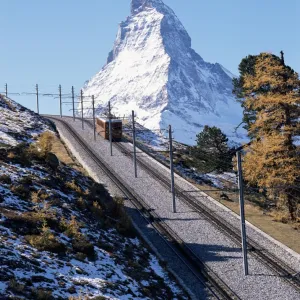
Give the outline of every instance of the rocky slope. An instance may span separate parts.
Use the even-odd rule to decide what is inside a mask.
[[[47,130],[51,130],[48,123],[38,115],[15,102],[13,100],[0,95],[0,145],[3,146],[8,145],[15,146],[22,142],[31,142],[38,134],[43,132]]]
[[[140,123],[150,129],[165,129],[170,123],[173,127],[175,139],[183,143],[194,144],[196,135],[204,125],[214,125],[219,127],[233,140],[238,140],[245,137],[245,133],[241,131],[238,136],[233,129],[240,123],[242,116],[241,108],[232,95],[232,74],[218,63],[214,64],[205,62],[191,47],[191,39],[180,21],[172,10],[160,0],[131,0],[131,14],[126,21],[120,23],[118,34],[113,49],[109,54],[107,63],[100,72],[87,82],[84,88],[84,95],[95,95],[99,115],[107,103],[111,101],[114,113],[121,116],[130,114],[132,109],[136,111]],[[91,106],[86,102],[86,108]],[[86,110],[87,115],[91,112]]]
[[[0,146],[0,299],[188,299],[182,291],[136,234],[123,208],[121,199],[112,199],[104,187],[78,171],[62,163],[58,163],[51,152],[54,128],[42,118],[1,96],[0,101],[2,123],[13,119],[19,129],[0,130],[1,133],[5,133],[5,140]],[[22,126],[23,119],[17,118],[18,113],[32,122],[26,122],[26,131]],[[33,134],[33,129],[37,124],[39,128],[39,135]],[[14,132],[18,132],[17,138]]]

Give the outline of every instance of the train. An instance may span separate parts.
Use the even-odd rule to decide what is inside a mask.
[[[109,119],[107,118],[98,118],[100,117],[96,118],[96,129],[97,133],[105,139],[109,140]],[[112,140],[115,141],[120,141],[122,138],[122,120],[120,119],[111,119],[112,129]]]

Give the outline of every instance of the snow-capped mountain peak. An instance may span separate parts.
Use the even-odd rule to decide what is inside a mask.
[[[88,82],[84,88],[85,95],[94,95],[98,107],[104,106],[111,100],[114,113],[120,116],[129,115],[132,109],[136,111],[140,123],[150,129],[166,128],[170,123],[173,127],[175,139],[188,144],[194,144],[196,134],[200,132],[204,125],[219,126],[230,138],[235,139],[234,129],[240,122],[242,118],[242,112],[241,108],[232,95],[232,74],[218,63],[214,64],[205,62],[191,47],[191,38],[172,9],[167,6],[162,0],[131,0],[131,14],[125,21],[121,22],[113,49],[109,54],[106,66]]]

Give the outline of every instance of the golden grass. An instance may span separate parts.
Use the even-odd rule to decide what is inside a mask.
[[[70,151],[64,143],[58,137],[54,135],[52,142],[51,152],[55,154],[61,162],[65,163],[67,165],[71,166],[75,169],[79,171],[85,175],[87,175],[87,173],[85,169],[80,165],[76,159],[71,153]]]
[[[299,223],[295,223],[287,222],[282,223],[282,221],[286,221],[286,216],[285,212],[274,211],[266,213],[258,204],[263,200],[258,196],[253,200],[253,194],[250,200],[255,202],[255,203],[246,200],[245,209],[246,220],[264,232],[285,245],[293,250],[298,253],[300,253],[300,228]],[[220,191],[204,192],[219,202],[239,215],[239,210],[238,193],[228,193],[229,201],[220,198],[221,193],[221,189]],[[202,190],[219,190],[206,185],[200,185],[194,184]],[[249,194],[244,197],[249,199]]]

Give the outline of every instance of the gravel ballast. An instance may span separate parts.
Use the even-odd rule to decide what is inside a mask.
[[[160,259],[167,263],[169,270],[190,295],[192,299],[215,299],[210,291],[206,287],[205,285],[199,284],[199,280],[195,276],[189,269],[176,255],[168,246],[149,223],[145,220],[134,206],[131,201],[125,199],[124,205],[133,222],[134,226],[138,232]],[[84,165],[90,176],[96,181],[103,184],[108,190],[112,196],[118,196],[123,197],[123,194],[116,186],[107,175],[103,172],[101,168],[96,165],[93,160],[88,157],[82,148],[68,132],[58,121],[56,125],[61,138],[62,138],[79,162]]]
[[[237,246],[225,235],[217,229],[206,219],[179,200],[177,200],[177,214],[172,214],[172,199],[169,191],[138,166],[138,178],[134,178],[132,160],[114,147],[112,157],[110,156],[109,143],[98,136],[94,142],[92,130],[87,126],[82,131],[81,124],[78,120],[74,122],[68,118],[64,118],[79,134],[85,142],[93,148],[97,153],[132,189],[136,193],[162,218],[198,256],[214,272],[242,299],[300,299],[300,294],[290,285],[249,254],[249,264],[250,276],[243,277],[243,269],[241,248]],[[63,138],[71,148],[74,154],[93,176],[105,183],[112,193],[119,192],[103,172],[86,154],[59,122],[55,122]],[[278,255],[296,270],[299,270],[299,257],[293,252],[268,238],[252,226],[247,226],[247,233],[264,248]],[[239,221],[236,215],[215,201],[199,193],[195,195],[199,201],[203,202],[220,216],[238,228]],[[168,170],[143,154],[143,159],[162,172],[168,175]],[[192,185],[183,179],[176,176],[176,184],[185,189],[191,190]]]

